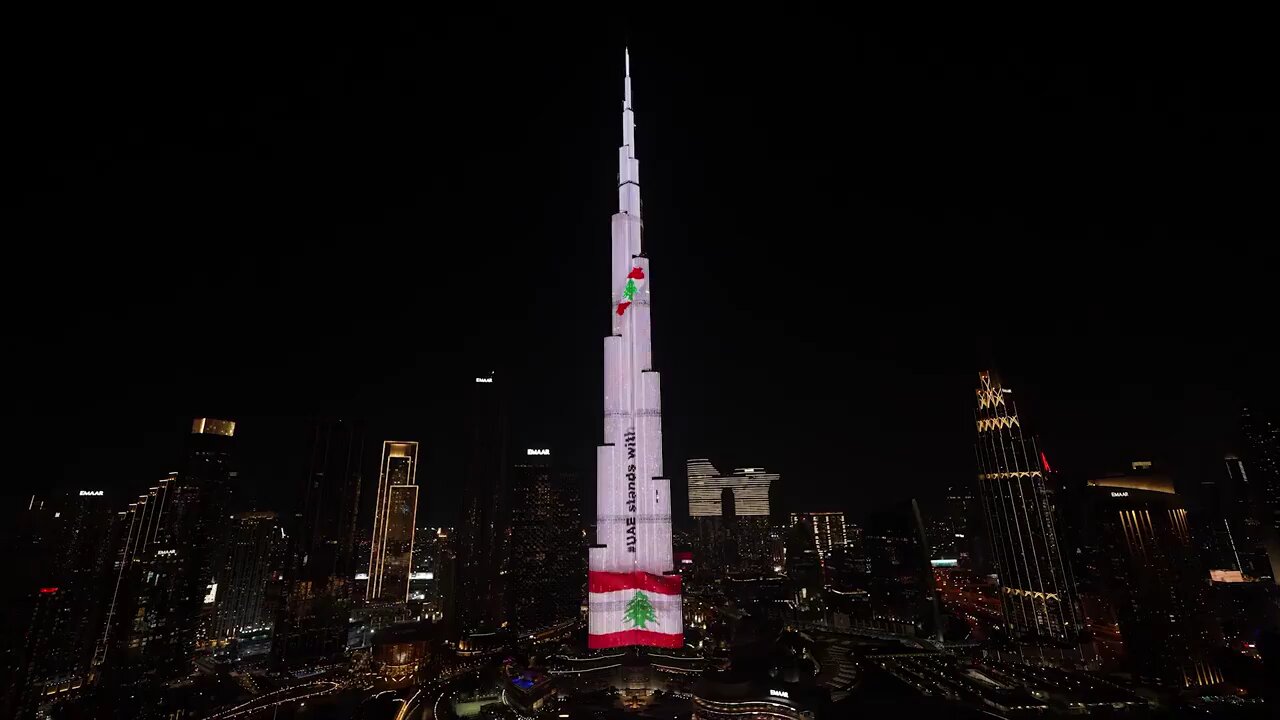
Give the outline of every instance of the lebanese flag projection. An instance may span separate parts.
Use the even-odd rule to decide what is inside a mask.
[[[589,648],[608,648],[633,645],[679,648],[683,646],[683,636],[681,606],[681,578],[677,575],[655,575],[641,571],[627,572],[590,571],[589,576]]]
[[[644,284],[645,276],[643,268],[636,266],[627,274],[627,281],[623,288],[621,295],[621,300],[618,304],[616,311],[617,316],[622,316],[634,300],[635,295]]]

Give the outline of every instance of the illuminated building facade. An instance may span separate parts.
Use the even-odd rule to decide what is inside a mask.
[[[1104,593],[1116,614],[1127,657],[1138,675],[1175,686],[1197,687],[1222,683],[1223,676],[1211,659],[1221,640],[1220,630],[1213,620],[1207,592],[1208,571],[1198,560],[1187,511],[1169,478],[1146,471],[1089,480],[1088,487],[1093,534],[1101,540],[1100,572]]]
[[[411,441],[385,441],[383,445],[375,504],[367,599],[404,603],[408,600],[418,497],[416,478],[418,462],[418,443]]]
[[[303,491],[302,515],[293,534],[286,580],[285,607],[273,638],[271,651],[273,664],[291,666],[337,656],[345,652],[355,573],[353,549],[361,482],[360,465],[364,444],[364,431],[361,424],[345,419],[330,418],[317,420],[311,444],[310,464]]]
[[[579,618],[583,597],[583,578],[586,567],[586,546],[581,527],[581,499],[576,476],[558,473],[553,469],[550,457],[545,455],[528,455],[515,465],[511,473],[510,532],[511,553],[506,576],[509,582],[508,600],[510,623],[517,633],[525,634]]]
[[[466,428],[467,455],[461,521],[450,543],[453,556],[452,589],[444,596],[444,617],[451,637],[465,637],[468,633],[496,629],[505,621],[503,569],[506,562],[506,537],[508,521],[506,507],[509,434],[505,382],[495,373],[484,373],[466,380],[470,397]]]
[[[702,558],[700,570],[705,577],[733,573],[758,573],[770,571],[774,565],[770,530],[770,492],[779,475],[760,468],[737,468],[730,474],[723,474],[707,459],[687,459],[690,515],[696,526],[697,549]]]
[[[992,371],[980,372],[976,411],[978,476],[978,496],[984,510],[1000,583],[1001,602],[1006,623],[1016,637],[1028,640],[1070,643],[1076,641],[1081,628],[1077,605],[1054,522],[1054,512],[1046,482],[1049,467],[1033,438],[1024,437],[1022,425],[1009,389],[1004,387]]]
[[[723,489],[732,489],[735,503],[735,516],[740,517],[768,517],[770,513],[770,493],[772,485],[780,480],[778,473],[770,473],[761,468],[738,468],[728,475],[721,474],[708,459],[688,459],[687,466],[689,485],[689,513],[692,518],[722,516]]]
[[[619,150],[618,194],[619,208],[612,220],[611,285],[613,292],[609,308],[612,331],[604,340],[604,442],[597,449],[596,543],[589,554],[589,646],[595,648],[634,645],[683,646],[680,576],[674,573],[671,519],[671,487],[663,471],[660,376],[653,366],[650,330],[651,264],[643,250],[639,172],[628,58],[622,107],[623,143]]]
[[[813,512],[809,513],[791,513],[789,523],[793,526],[802,520],[807,520],[814,534],[815,546],[821,558],[827,558],[835,548],[844,548],[848,543],[848,537],[844,514],[840,512]]]

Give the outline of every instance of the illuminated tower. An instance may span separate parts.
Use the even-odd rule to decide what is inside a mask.
[[[1024,438],[1014,402],[993,372],[980,372],[976,411],[978,478],[978,491],[988,525],[994,558],[998,568],[1002,605],[1005,619],[1013,635],[1023,639],[1071,642],[1077,637],[1080,628],[1075,601],[1054,525],[1053,510],[1045,481],[1049,463],[1037,450],[1034,438]]]
[[[375,505],[367,600],[407,601],[408,597],[418,493],[416,478],[418,459],[418,442],[384,441],[380,466],[378,492]]]
[[[650,263],[641,246],[642,224],[628,55],[624,83],[623,117],[618,179],[619,209],[612,220],[611,286],[610,315],[613,331],[604,339],[604,443],[597,448],[597,543],[589,555],[589,646],[595,648],[625,645],[683,646],[680,576],[673,574],[670,480],[663,475],[659,373],[653,369],[650,332]]]

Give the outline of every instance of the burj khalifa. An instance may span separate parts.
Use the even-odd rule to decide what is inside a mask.
[[[683,643],[680,577],[673,573],[670,480],[663,475],[660,375],[653,367],[651,336],[651,265],[643,250],[639,174],[628,54],[626,58],[618,180],[619,208],[612,218],[611,291],[609,310],[613,332],[604,339],[604,443],[597,447],[597,544],[589,552],[589,647],[596,648],[638,645],[681,647]]]

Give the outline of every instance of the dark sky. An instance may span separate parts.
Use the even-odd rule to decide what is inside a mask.
[[[1189,478],[1228,445],[1239,403],[1276,401],[1275,293],[1276,45],[1266,39],[1147,28],[1109,31],[888,33],[823,17],[699,23],[683,18],[556,22],[540,17],[412,17],[41,17],[6,24],[3,170],[6,250],[5,496],[94,485],[133,494],[174,465],[191,414],[239,418],[246,504],[284,508],[294,500],[309,413],[366,415],[376,435],[424,442],[427,518],[451,521],[461,477],[459,389],[480,369],[497,368],[514,388],[517,447],[547,444],[588,478],[600,428],[601,340],[607,329],[609,218],[614,210],[623,42],[631,46],[648,252],[652,258],[656,360],[663,375],[667,467],[682,482],[684,457],[707,455],[723,466],[759,465],[783,472],[782,509],[866,508],[973,480],[973,392],[979,367],[994,360],[1057,466],[1083,476],[1141,456],[1166,463]]]

